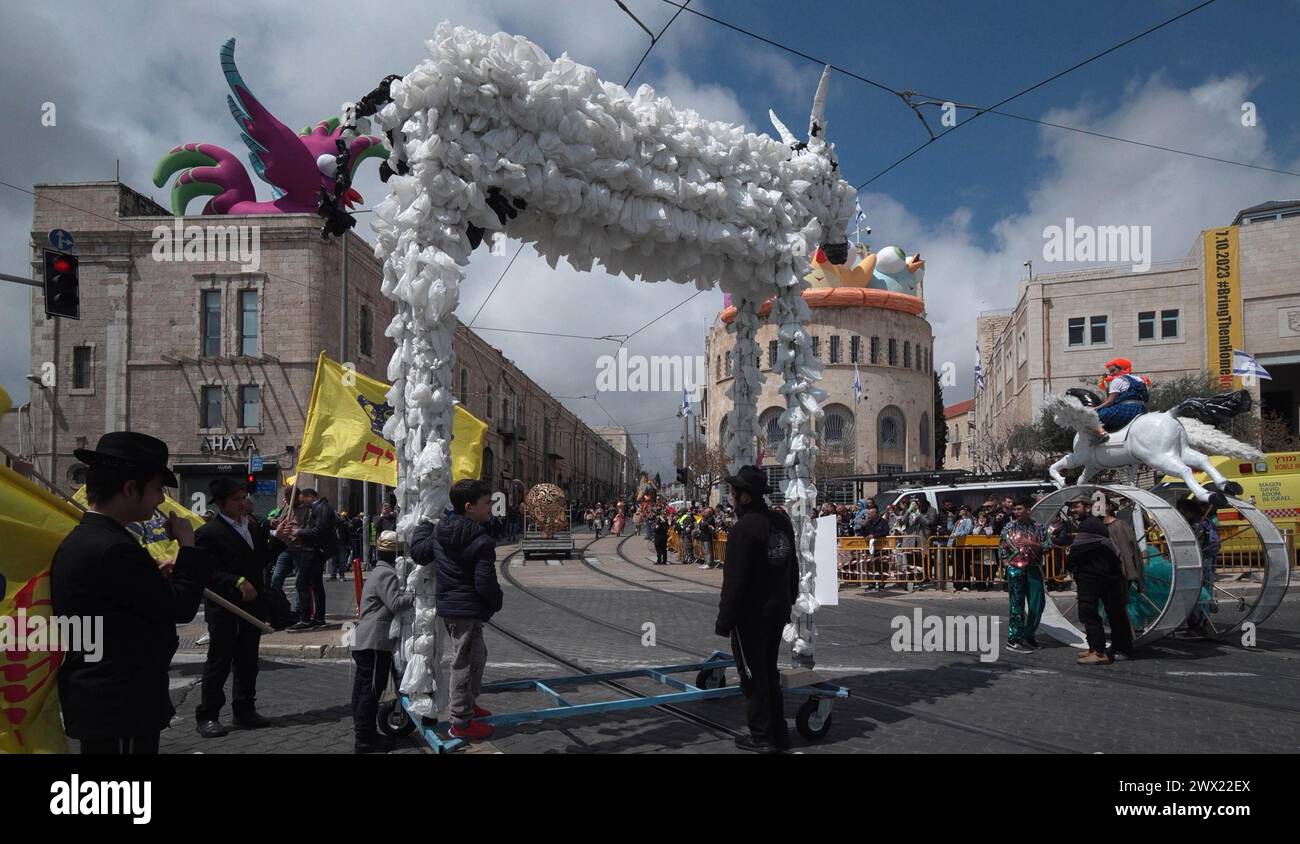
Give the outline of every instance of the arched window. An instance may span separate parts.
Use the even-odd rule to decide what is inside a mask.
[[[878,452],[877,459],[878,463],[902,463],[901,456],[905,451],[905,419],[901,410],[896,406],[891,405],[882,409],[878,416],[878,441],[877,446]],[[900,459],[888,459],[891,457]]]
[[[930,455],[933,448],[933,439],[931,435],[930,424],[929,418],[927,413],[923,413],[920,420],[919,437],[919,447],[918,451],[920,462],[924,465],[928,465]]]
[[[769,452],[775,454],[778,444],[785,439],[785,431],[779,424],[779,419],[784,410],[780,407],[773,407],[762,412],[759,417],[759,430],[767,440]]]
[[[820,434],[822,443],[829,446],[839,446],[852,445],[854,441],[854,419],[852,411],[842,405],[829,405],[824,408],[824,414]]]

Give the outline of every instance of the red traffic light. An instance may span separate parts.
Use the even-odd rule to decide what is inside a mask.
[[[58,257],[53,260],[52,267],[56,272],[63,273],[71,271],[72,267],[71,261],[64,257]]]

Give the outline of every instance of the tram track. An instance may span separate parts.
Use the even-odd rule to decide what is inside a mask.
[[[854,688],[848,701],[839,702],[839,707],[846,707],[855,701],[890,710],[925,723],[949,728],[1041,752],[1068,754],[1085,754],[1091,751],[1031,738],[1006,731],[954,719],[926,712],[864,693]],[[640,639],[642,630],[630,628],[599,618],[540,594],[519,582],[508,563],[514,552],[502,564],[503,575],[510,585],[528,595],[561,611],[612,630]],[[699,659],[706,659],[710,654],[687,645],[660,638],[658,644]],[[683,597],[679,594],[616,576],[597,567],[587,566],[612,578],[643,589]],[[506,633],[520,643],[552,659],[562,658],[523,637]],[[562,664],[567,664],[583,673],[593,673],[566,659]],[[618,545],[619,556],[627,559],[621,550],[624,543],[633,537],[629,536]],[[596,540],[592,540],[582,549],[584,553]],[[496,623],[490,625],[505,633]],[[699,717],[684,713],[691,718]]]
[[[1113,682],[1132,687],[1153,691],[1176,694],[1267,711],[1291,714],[1300,714],[1300,706],[1241,698],[1234,695],[1180,683],[1163,683],[1148,679],[1104,673],[1075,666],[1051,666],[1050,670],[1059,671],[1064,674]],[[717,590],[712,584],[667,572],[659,572],[633,560],[623,551],[623,547],[634,535],[622,540],[617,547],[618,556],[629,564],[657,575],[661,574],[674,579]],[[584,560],[584,566],[616,580],[691,601],[698,604],[703,603],[684,594],[644,584],[610,573],[588,563]],[[1287,674],[1282,675],[1270,673],[1271,678],[1300,680],[1300,678]],[[1033,663],[1028,660],[1015,660],[1018,664],[1033,668]]]

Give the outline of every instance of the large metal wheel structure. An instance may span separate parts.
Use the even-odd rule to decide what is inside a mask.
[[[1202,578],[1201,555],[1195,535],[1191,527],[1170,502],[1151,492],[1132,486],[1108,486],[1086,484],[1065,487],[1046,496],[1035,504],[1031,517],[1043,524],[1049,524],[1060,508],[1077,497],[1091,498],[1098,491],[1111,498],[1123,498],[1136,506],[1146,526],[1154,528],[1159,542],[1158,550],[1149,542],[1147,549],[1148,579],[1152,578],[1152,560],[1168,560],[1168,572],[1160,562],[1161,574],[1148,588],[1148,595],[1168,592],[1159,604],[1146,595],[1130,599],[1148,602],[1141,615],[1143,620],[1134,631],[1134,645],[1142,645],[1156,641],[1181,626],[1198,602]],[[1086,638],[1078,623],[1075,600],[1048,592],[1040,630],[1063,644],[1086,648]],[[1145,532],[1139,528],[1138,534],[1141,538]],[[1058,602],[1070,602],[1063,607]]]
[[[1245,521],[1220,522],[1221,549],[1212,569],[1202,575],[1201,590],[1192,612],[1204,618],[1205,623],[1198,628],[1208,638],[1227,640],[1238,636],[1246,624],[1259,626],[1279,607],[1289,585],[1290,570],[1286,540],[1269,519],[1253,505],[1246,501],[1229,497],[1229,504]],[[1180,484],[1157,489],[1153,493],[1174,501],[1188,493]]]

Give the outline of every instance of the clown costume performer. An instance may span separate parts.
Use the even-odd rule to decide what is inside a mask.
[[[1042,558],[1050,543],[1047,529],[1030,518],[1030,507],[1023,501],[1014,506],[1014,517],[1003,529],[1000,536],[999,552],[1006,569],[1009,596],[1008,649],[1023,653],[1039,649],[1035,636],[1045,605],[1045,599]]]

